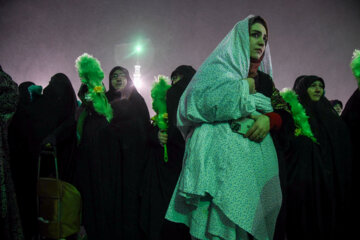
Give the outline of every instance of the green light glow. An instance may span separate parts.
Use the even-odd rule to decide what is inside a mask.
[[[137,45],[135,49],[136,53],[138,53],[142,52],[143,49],[141,45]]]

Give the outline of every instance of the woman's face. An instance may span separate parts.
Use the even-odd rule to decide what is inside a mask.
[[[322,82],[318,80],[316,81],[315,81],[308,87],[307,92],[311,100],[316,102],[320,100],[320,99],[323,95],[324,91],[324,86]]]
[[[258,23],[256,23],[251,26],[250,31],[250,57],[254,59],[260,59],[263,54],[264,53],[267,40],[267,33],[265,28],[262,24]]]
[[[176,75],[171,78],[172,85],[173,85],[180,81],[183,77],[183,76],[178,74]]]
[[[333,106],[333,107],[340,117],[342,109],[342,108],[340,104],[337,104]]]
[[[111,79],[111,83],[113,87],[116,91],[120,91],[124,89],[125,88],[127,84],[127,80],[126,75],[123,71],[119,70],[117,70],[112,74]]]

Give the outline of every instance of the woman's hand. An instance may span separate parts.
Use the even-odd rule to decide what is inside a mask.
[[[253,141],[257,142],[261,142],[266,136],[269,133],[270,129],[270,120],[268,116],[264,115],[251,115],[250,118],[255,120],[254,124],[253,125],[247,132],[244,136],[244,137],[248,138]]]
[[[166,132],[160,131],[158,133],[158,138],[161,146],[165,145],[167,142],[168,136]]]
[[[255,82],[254,78],[245,78],[247,79],[243,79],[246,80],[248,82],[249,88],[249,93],[252,94],[256,93],[255,86]]]

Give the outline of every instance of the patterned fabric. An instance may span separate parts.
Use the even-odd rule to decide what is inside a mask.
[[[9,158],[9,150],[7,142],[7,128],[9,120],[15,111],[18,100],[18,91],[17,84],[13,82],[10,76],[5,73],[0,68],[0,142],[0,239],[9,240],[25,239],[23,237],[17,204],[14,186],[12,179],[8,160]]]
[[[284,110],[290,113],[292,113],[291,112],[288,105],[281,96],[279,91],[274,85],[273,87],[273,92],[271,98],[271,102],[274,109],[275,110]]]
[[[247,81],[241,80],[247,78],[250,64],[248,20],[250,16],[244,20],[239,22],[235,26],[200,67],[185,91],[180,100],[178,111],[178,126],[186,140],[186,147],[182,171],[170,203],[166,216],[167,220],[183,223],[190,227],[190,232],[195,238],[204,239],[247,239],[248,232],[257,239],[272,239],[276,220],[282,201],[278,172],[278,166],[276,153],[271,136],[268,134],[261,143],[254,142],[231,130],[229,123],[230,120],[273,111],[270,99],[260,93],[250,95]],[[263,72],[272,75],[269,47],[267,46],[264,58],[260,68]]]

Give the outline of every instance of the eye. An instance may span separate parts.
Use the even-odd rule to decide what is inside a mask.
[[[258,33],[252,33],[251,36],[257,38],[261,35]]]

